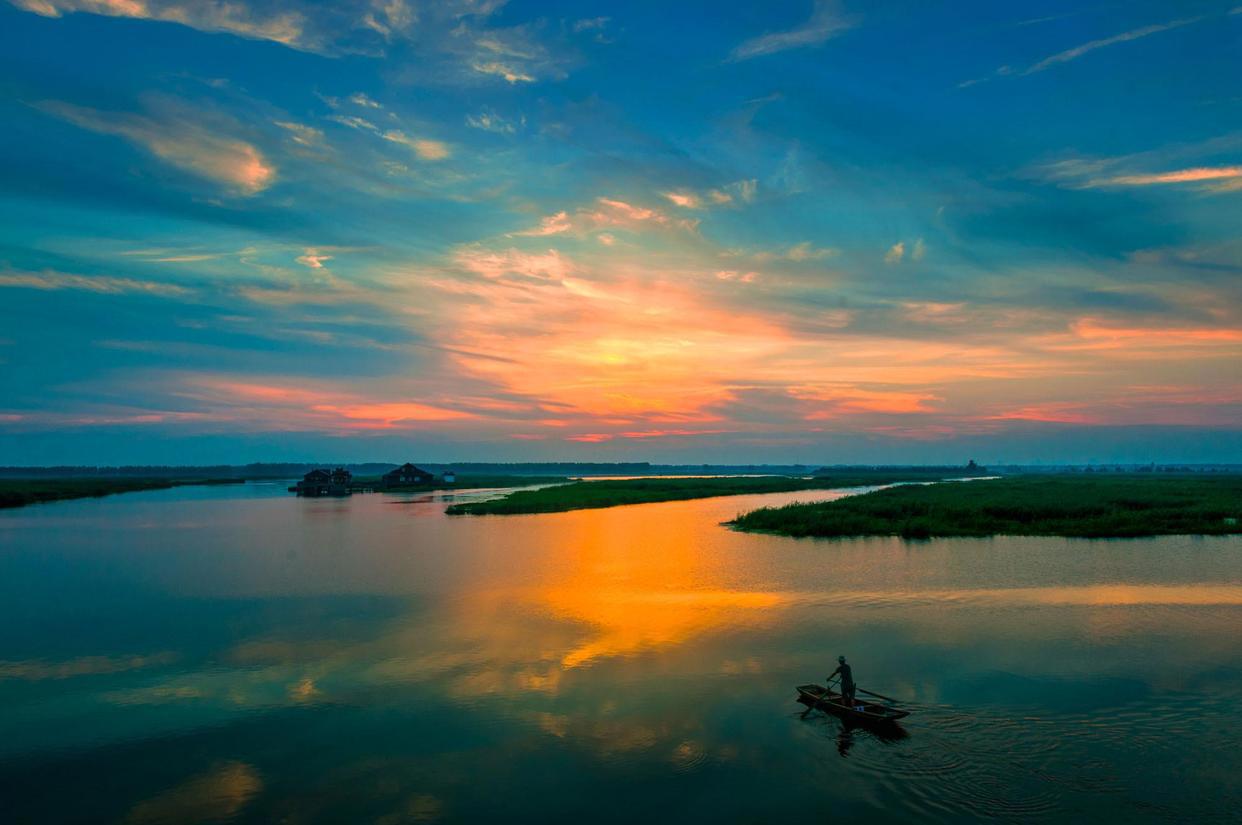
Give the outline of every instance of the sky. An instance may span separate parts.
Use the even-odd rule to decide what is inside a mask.
[[[330,4],[285,0],[0,0],[0,464],[207,463],[300,460],[771,462],[838,463],[1242,461],[1242,9],[1237,0],[1093,2],[545,2],[377,0]]]

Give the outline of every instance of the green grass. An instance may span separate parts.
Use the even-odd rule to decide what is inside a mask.
[[[431,484],[383,488],[375,487],[382,490],[400,492],[464,489],[521,487],[543,484],[556,484],[568,482],[568,478],[560,476],[481,475],[457,475],[454,484],[437,481]],[[354,480],[353,486],[370,486],[379,484],[379,477],[372,479]]]
[[[241,479],[172,479],[150,478],[105,478],[9,479],[0,480],[0,508],[13,508],[41,502],[103,496],[128,492],[163,489],[186,485],[240,483]]]
[[[835,501],[760,509],[740,516],[729,524],[740,529],[800,537],[827,537],[894,535],[916,538],[948,536],[1033,535],[1101,538],[1185,534],[1234,534],[1242,532],[1242,476],[1183,475],[1177,476],[1132,475],[1103,477],[1059,475],[898,487]]]
[[[783,476],[683,478],[652,477],[620,480],[582,481],[534,490],[517,491],[499,499],[453,505],[445,511],[451,515],[499,515],[545,513],[732,495],[880,485],[924,476],[916,470],[909,472],[861,471],[838,475],[823,475],[811,479]]]

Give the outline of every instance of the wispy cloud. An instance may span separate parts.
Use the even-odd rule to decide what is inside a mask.
[[[6,269],[0,271],[0,287],[23,288],[51,291],[58,290],[72,290],[106,294],[142,294],[172,297],[190,294],[190,290],[178,285],[107,276],[90,276],[60,272],[55,270],[27,271]]]
[[[324,43],[308,34],[305,17],[297,11],[281,11],[267,15],[257,14],[246,3],[209,0],[9,0],[19,8],[47,17],[59,17],[65,14],[79,12],[108,16],[176,23],[207,32],[222,32],[252,39],[273,41],[296,49],[320,51]]]
[[[538,226],[510,234],[514,236],[542,236],[574,232],[581,234],[608,229],[619,229],[633,231],[675,229],[694,233],[699,225],[698,219],[679,218],[659,209],[643,206],[612,198],[600,197],[594,203],[573,212],[563,211],[542,218]],[[610,235],[603,243],[610,246],[616,239]]]
[[[522,69],[512,64],[500,61],[493,60],[473,62],[472,66],[475,71],[481,74],[501,77],[510,84],[535,82],[536,78]]]
[[[1164,23],[1138,28],[1105,38],[1094,40],[1052,55],[1034,64],[1021,74],[1025,75],[1034,74],[1056,65],[1073,61],[1095,50],[1144,38],[1155,34],[1185,26],[1200,21],[1204,17],[1193,17],[1180,19]]]
[[[769,33],[749,39],[735,47],[730,56],[731,61],[740,61],[792,49],[819,45],[853,27],[856,21],[839,13],[838,3],[827,0],[816,0],[811,16],[804,24],[789,30]]]
[[[1242,191],[1242,165],[1213,166],[1195,166],[1162,171],[1144,171],[1143,167],[1162,165],[1159,161],[1162,157],[1167,163],[1170,153],[1157,152],[1118,158],[1070,158],[1043,165],[1034,172],[1036,176],[1070,188],[1083,189],[1160,186],[1187,186],[1206,193],[1225,193]]]
[[[1189,17],[1134,29],[1111,36],[1087,42],[1051,55],[1038,61],[1022,71],[1018,71],[1011,65],[1002,65],[989,75],[966,80],[957,84],[957,88],[964,89],[979,85],[995,78],[1027,76],[1041,72],[1054,66],[1071,62],[1096,50],[1145,38],[1152,35],[1175,29],[1202,21],[1206,16]]]
[[[752,202],[757,191],[757,180],[752,179],[739,181],[715,188],[698,191],[684,188],[662,192],[661,196],[676,206],[686,209],[700,209],[710,207],[743,204]]]
[[[224,185],[239,195],[254,195],[270,186],[276,180],[276,168],[255,146],[243,140],[223,134],[199,121],[188,107],[167,102],[160,103],[152,115],[98,110],[59,101],[47,101],[37,105],[39,109],[88,130],[122,137],[144,148],[163,161],[182,170]]]
[[[382,137],[386,140],[406,146],[413,150],[420,159],[432,161],[447,159],[452,152],[446,143],[439,141],[410,136],[399,130],[390,130],[383,133]]]
[[[1093,182],[1089,185],[1138,186],[1225,181],[1236,181],[1242,178],[1242,166],[1230,166],[1226,167],[1198,167],[1159,173],[1122,175]],[[1230,188],[1234,188],[1234,184],[1227,184]]]
[[[472,128],[499,134],[513,134],[521,127],[525,126],[525,116],[515,122],[488,110],[484,110],[476,115],[468,115],[465,119],[466,124]]]
[[[288,132],[291,141],[303,147],[310,148],[322,148],[324,144],[324,135],[321,129],[290,121],[275,121],[274,125]]]

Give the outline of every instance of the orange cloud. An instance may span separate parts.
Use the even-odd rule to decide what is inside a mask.
[[[243,195],[254,195],[271,185],[276,179],[276,168],[250,143],[221,133],[200,122],[188,107],[161,99],[154,115],[102,111],[58,101],[49,101],[39,105],[42,110],[90,131],[119,136],[143,147],[166,163],[198,176],[218,182]]]

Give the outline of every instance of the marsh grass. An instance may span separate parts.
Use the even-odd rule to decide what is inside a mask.
[[[1136,475],[1093,477],[1067,475],[1007,478],[956,483],[896,487],[834,501],[760,509],[740,516],[729,524],[739,529],[800,537],[830,537],[884,535],[924,538],[944,536],[1047,535],[1100,538],[1187,534],[1229,534],[1242,532],[1237,520],[1242,516],[1242,476],[1188,475]]]
[[[909,471],[861,471],[838,475],[823,475],[811,478],[783,476],[670,478],[654,477],[614,480],[582,481],[534,490],[520,490],[499,499],[453,505],[445,511],[451,515],[499,515],[545,513],[732,495],[883,485],[898,481],[926,479],[928,475],[916,469]]]
[[[103,496],[129,492],[164,489],[187,485],[207,485],[241,483],[242,479],[178,479],[156,478],[123,478],[106,477],[98,478],[6,479],[0,479],[0,508],[13,508],[41,502]]]

